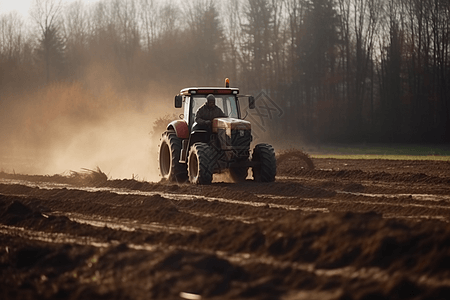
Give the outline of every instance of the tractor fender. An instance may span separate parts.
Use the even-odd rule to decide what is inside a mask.
[[[189,136],[189,131],[187,122],[184,120],[174,120],[176,121],[172,121],[167,127],[167,130],[171,130],[171,129],[175,131],[178,138],[185,139],[187,139]]]

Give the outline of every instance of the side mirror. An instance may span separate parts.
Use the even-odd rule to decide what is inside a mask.
[[[182,106],[182,96],[180,95],[176,95],[175,98],[175,107],[177,108],[181,108]]]
[[[250,109],[254,109],[255,107],[255,98],[253,96],[249,96],[248,99],[249,107]]]

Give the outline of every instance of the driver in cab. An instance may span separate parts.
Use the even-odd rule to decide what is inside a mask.
[[[215,105],[215,99],[214,95],[210,94],[206,97],[206,103],[204,104],[197,110],[195,118],[195,122],[203,128],[211,132],[211,127],[212,121],[214,118],[225,117],[227,117],[219,107]]]

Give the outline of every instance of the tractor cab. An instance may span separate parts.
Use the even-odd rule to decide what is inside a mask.
[[[184,103],[184,110],[183,119],[187,124],[190,132],[195,121],[195,114],[200,107],[206,103],[206,98],[208,94],[213,94],[216,99],[216,104],[224,113],[224,114],[230,118],[240,119],[241,117],[238,96],[239,90],[236,88],[227,88],[221,89],[204,87],[206,88],[200,88],[197,87],[193,88],[187,88],[180,91],[180,95],[175,96],[180,98],[177,106],[177,98],[174,105],[181,108],[182,104],[180,103]]]
[[[240,107],[238,97],[239,89],[235,88],[222,88],[200,87],[195,87],[191,88],[186,88],[180,91],[180,95],[175,98],[175,106],[180,103],[184,103],[183,126],[186,127],[189,137],[182,141],[182,148],[180,158],[180,162],[186,162],[188,149],[197,142],[207,143],[218,148],[224,148],[226,145],[231,146],[229,142],[226,142],[226,128],[240,124],[248,131],[247,136],[249,143],[251,142],[250,123],[241,119]],[[214,119],[212,125],[212,132],[207,130],[199,129],[199,126],[195,126],[195,121],[196,113],[200,107],[206,103],[206,96],[212,93],[215,97],[215,105],[221,109],[225,117]],[[228,130],[230,136],[232,131]]]

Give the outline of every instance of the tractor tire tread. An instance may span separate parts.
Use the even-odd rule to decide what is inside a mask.
[[[274,182],[275,180],[277,165],[276,163],[275,152],[272,146],[268,144],[257,144],[253,151],[252,161],[260,164],[252,168],[253,170],[253,176],[255,181],[260,182]]]

